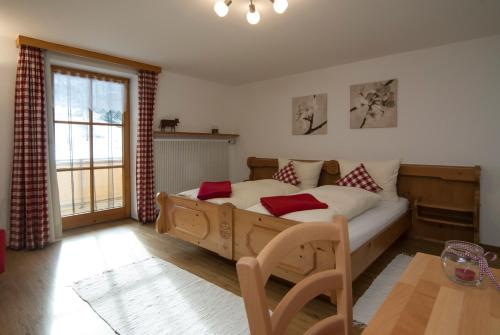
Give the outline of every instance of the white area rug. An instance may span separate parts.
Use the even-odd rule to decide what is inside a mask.
[[[356,323],[366,325],[371,319],[382,304],[393,288],[411,261],[413,257],[408,255],[400,254],[394,258],[391,262],[372,283],[362,296],[358,299],[353,309],[353,318]]]
[[[100,275],[83,280],[74,284],[73,288],[82,299],[86,301],[101,318],[109,324],[117,334],[126,335],[193,334],[197,335],[206,334],[228,335],[249,334],[243,300],[238,296],[204,280],[165,261],[155,258],[150,258],[145,260],[105,272]]]

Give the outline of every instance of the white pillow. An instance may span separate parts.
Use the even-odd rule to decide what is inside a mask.
[[[295,171],[301,183],[297,185],[301,189],[307,189],[317,187],[320,175],[323,165],[323,161],[308,162],[304,162],[298,161],[293,160]],[[290,162],[290,159],[286,159],[278,158],[279,166],[279,170]]]
[[[363,163],[367,171],[374,180],[383,190],[378,193],[382,198],[383,200],[398,201],[397,188],[396,186],[400,162],[399,158],[394,160],[380,161],[366,161],[360,162],[358,161],[338,160],[340,170],[341,178],[349,173],[362,163]]]

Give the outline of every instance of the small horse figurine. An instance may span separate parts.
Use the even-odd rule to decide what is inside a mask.
[[[161,131],[165,132],[165,130],[168,126],[169,127],[171,132],[175,132],[177,126],[180,122],[178,118],[176,118],[172,120],[167,119],[163,119],[160,121],[160,125]]]

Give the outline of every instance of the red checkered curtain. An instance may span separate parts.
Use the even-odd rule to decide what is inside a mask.
[[[142,71],[139,74],[139,108],[138,123],[137,142],[136,165],[137,206],[139,221],[143,223],[152,223],[155,219],[155,190],[154,169],[153,146],[153,122],[155,98],[157,83],[157,73]]]
[[[44,79],[44,58],[42,50],[21,45],[17,69],[15,100],[14,137],[11,198],[10,247],[14,249],[34,249],[41,248],[47,245],[49,241],[48,203],[47,186],[47,154]]]

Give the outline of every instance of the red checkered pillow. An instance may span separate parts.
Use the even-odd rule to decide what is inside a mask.
[[[291,161],[272,176],[273,179],[286,183],[288,183],[292,185],[297,185],[301,182],[300,181],[295,171],[295,169],[293,164]]]
[[[373,179],[368,173],[365,168],[363,164],[361,164],[353,170],[335,183],[339,186],[344,186],[360,188],[368,191],[376,193],[383,190]]]

